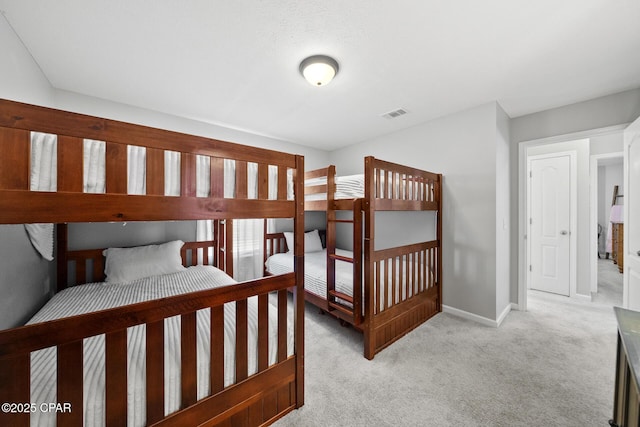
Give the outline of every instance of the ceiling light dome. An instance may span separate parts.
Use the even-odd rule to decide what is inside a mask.
[[[329,56],[321,55],[316,55],[307,58],[302,61],[299,68],[300,72],[309,83],[315,86],[323,86],[329,83],[336,75],[339,69],[337,61]]]

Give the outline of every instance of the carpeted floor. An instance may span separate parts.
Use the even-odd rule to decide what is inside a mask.
[[[616,325],[611,303],[605,300],[589,303],[538,292],[529,292],[527,312],[511,311],[500,328],[490,328],[442,312],[367,362],[362,355],[362,336],[350,328],[341,327],[332,317],[320,315],[314,307],[308,305],[306,314],[305,405],[277,422],[277,427],[294,426],[605,426],[612,413],[616,344]]]

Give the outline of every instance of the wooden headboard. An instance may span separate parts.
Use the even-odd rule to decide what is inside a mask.
[[[101,282],[105,280],[105,259],[103,252],[105,248],[78,250],[68,250],[68,241],[67,236],[68,228],[67,224],[58,224],[56,228],[57,238],[57,292],[71,286],[81,285],[86,283]],[[182,263],[186,267],[197,265],[200,257],[203,265],[211,265],[221,269],[231,276],[233,275],[233,263],[231,251],[225,249],[230,247],[232,235],[226,232],[227,227],[225,223],[231,220],[225,221],[214,220],[214,240],[185,242],[181,250]],[[209,257],[209,248],[212,249],[213,256]]]

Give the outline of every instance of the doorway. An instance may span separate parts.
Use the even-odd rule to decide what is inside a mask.
[[[621,151],[622,147],[622,133],[628,125],[623,124],[562,135],[546,137],[536,140],[524,141],[518,144],[518,228],[517,232],[518,248],[518,297],[517,310],[527,311],[527,302],[529,263],[528,215],[527,198],[528,191],[527,166],[528,156],[547,153],[556,153],[564,151],[577,151],[577,219],[573,226],[572,237],[576,239],[574,278],[575,288],[570,289],[570,298],[591,302],[591,276],[597,281],[596,268],[593,264],[597,263],[597,235],[596,222],[590,213],[592,206],[590,183],[593,176],[590,172],[590,164],[591,154],[596,155]]]
[[[611,207],[614,203],[622,204],[624,191],[623,186],[623,151],[601,154],[595,154],[590,156],[591,208],[591,220],[590,229],[591,235],[590,246],[591,250],[590,259],[596,261],[591,263],[590,288],[594,303],[601,300],[611,301],[613,305],[622,305],[622,278],[616,264],[613,261],[611,244],[612,230],[610,223]],[[613,194],[615,185],[619,187],[619,197],[615,199]],[[605,289],[600,288],[604,283]]]
[[[528,263],[527,288],[566,296],[575,295],[575,285],[576,247],[575,230],[577,206],[577,153],[573,151],[532,154],[527,156],[527,209]]]

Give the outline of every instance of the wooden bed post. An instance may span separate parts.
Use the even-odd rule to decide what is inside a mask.
[[[364,331],[364,357],[370,360],[374,358],[375,353],[374,318],[374,300],[375,296],[373,290],[373,263],[371,262],[373,251],[372,242],[374,241],[375,219],[375,198],[373,157],[369,156],[365,158],[365,197],[363,209],[365,213],[364,259],[365,257],[364,285],[365,310]]]
[[[296,376],[296,407],[301,407],[304,403],[304,319],[304,311],[305,299],[304,276],[304,181],[298,174],[304,174],[304,156],[296,155],[296,167],[294,179],[294,192],[296,203],[295,207],[294,228],[294,262],[296,286],[294,293],[294,304],[295,310],[294,314],[295,334]]]
[[[439,173],[437,184],[436,183],[435,196],[437,197],[438,203],[437,221],[436,238],[438,242],[437,265],[437,270],[436,274],[438,298],[437,299],[437,311],[442,312],[442,261],[443,255],[442,240],[443,204],[442,200],[443,184],[443,175]]]
[[[68,228],[68,224],[57,224],[56,229],[56,253],[57,275],[56,288],[55,293],[59,292],[67,287],[67,271],[68,267],[67,262],[68,240],[67,234]]]

